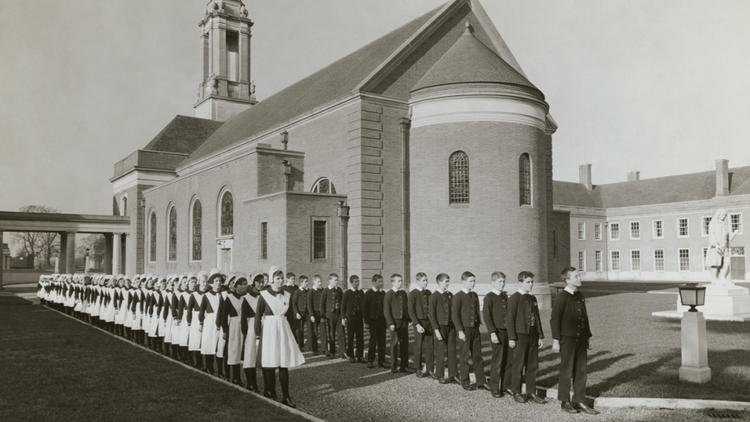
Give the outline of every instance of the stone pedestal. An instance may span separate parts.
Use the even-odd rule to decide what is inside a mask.
[[[738,286],[731,281],[710,283],[706,287],[705,305],[700,307],[706,320],[731,321],[750,321],[750,291],[746,288]],[[689,308],[682,305],[678,294],[676,311],[667,311],[653,312],[652,315],[662,317],[680,319]]]
[[[706,324],[704,316],[701,312],[685,312],[682,319],[681,329],[682,364],[679,370],[679,379],[684,382],[699,383],[706,383],[710,381],[711,377],[711,372],[708,365],[707,354],[707,347]]]

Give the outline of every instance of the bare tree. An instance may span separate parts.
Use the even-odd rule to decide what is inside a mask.
[[[59,238],[58,233],[50,232],[24,232],[16,234],[16,237],[22,244],[24,252],[35,257],[35,261],[39,264],[39,259],[43,257],[45,265],[50,266],[52,257],[59,249]],[[19,211],[24,212],[47,213],[56,213],[60,211],[50,207],[38,205],[28,205],[20,208]]]

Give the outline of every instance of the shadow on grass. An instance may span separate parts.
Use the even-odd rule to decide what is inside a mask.
[[[606,351],[601,351],[588,356],[587,373],[589,375],[593,373],[606,370],[616,363],[624,359],[634,356],[631,352],[594,361],[592,360],[612,352]],[[554,365],[538,372],[538,384],[547,387],[551,387],[557,384],[559,376],[559,365]]]

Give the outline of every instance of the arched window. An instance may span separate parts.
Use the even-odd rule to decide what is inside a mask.
[[[227,191],[221,196],[220,205],[220,235],[224,236],[233,235],[233,199],[231,192]]]
[[[156,261],[156,224],[157,226],[156,219],[156,215],[153,211],[150,216],[149,231],[149,261],[153,262]]]
[[[469,160],[467,154],[462,151],[456,151],[449,156],[449,204],[468,204],[470,201]]]
[[[127,196],[123,196],[121,200],[121,204],[120,213],[121,216],[127,216]]]
[[[196,199],[193,204],[191,212],[191,260],[196,261],[200,261],[202,258],[202,213],[201,202]]]
[[[176,259],[177,228],[177,217],[176,208],[172,205],[168,214],[168,248],[167,261],[175,261]]]
[[[527,153],[523,153],[519,158],[519,202],[521,206],[526,205],[532,205],[531,183],[532,179],[531,168],[531,164],[529,156]]]
[[[316,181],[311,190],[311,192],[317,193],[332,194],[336,194],[336,190],[335,187],[328,177],[322,177]]]

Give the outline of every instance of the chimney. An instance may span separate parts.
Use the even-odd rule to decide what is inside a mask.
[[[638,171],[631,171],[627,173],[627,181],[636,181],[640,180],[640,172]]]
[[[715,161],[716,169],[715,175],[716,183],[716,187],[715,196],[725,196],[729,194],[730,187],[729,184],[729,178],[728,159],[720,159]]]
[[[583,164],[579,166],[579,183],[583,184],[590,191],[592,188],[591,164]]]

